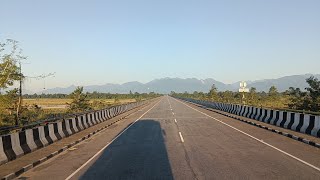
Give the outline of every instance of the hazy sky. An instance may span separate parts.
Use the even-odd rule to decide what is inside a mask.
[[[147,82],[156,78],[171,77],[182,77],[211,78],[228,83],[243,80],[251,80],[280,77],[286,75],[312,73],[320,73],[320,0],[205,0],[120,0],[108,1],[68,0],[40,1],[2,0],[0,4],[0,40],[11,38],[19,41],[25,53],[29,58],[23,70],[26,75],[32,76],[56,71],[56,76],[46,80],[46,88],[58,86],[103,84],[108,82],[115,83],[121,83],[131,81]],[[43,81],[26,81],[26,89],[38,90],[43,87]]]

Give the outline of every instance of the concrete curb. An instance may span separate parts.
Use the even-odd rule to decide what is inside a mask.
[[[290,134],[291,133],[282,132],[278,130],[273,129],[262,125],[251,121],[245,120],[240,118],[226,113],[222,113],[213,109],[205,107],[205,106],[194,103],[193,102],[185,101],[186,102],[193,104],[201,108],[217,113],[227,117],[229,117],[254,126],[267,130],[277,134],[279,134],[292,139],[309,145],[318,148],[320,148],[320,144],[310,140]]]
[[[133,111],[135,112],[130,113],[127,115],[122,117],[116,121],[113,122],[91,133],[65,146],[57,151],[54,152],[34,162],[23,167],[17,171],[9,174],[1,178],[1,180],[10,180],[16,178],[22,174],[34,168],[52,158],[66,151],[77,144],[87,139],[88,139],[99,132],[100,132],[108,128],[118,122],[137,112],[138,111]],[[146,106],[142,106],[142,108],[144,107]]]

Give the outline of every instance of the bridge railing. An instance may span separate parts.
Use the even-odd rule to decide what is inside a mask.
[[[46,120],[27,125],[23,127],[11,126],[2,128],[3,131],[11,131],[15,129],[17,132],[0,136],[0,165],[7,162],[53,143],[61,139],[72,135],[83,130],[112,118],[130,110],[146,104],[148,100],[144,101],[126,104],[110,107],[104,109],[85,112],[84,113],[72,114],[67,117],[60,119],[56,119]]]
[[[286,111],[272,109],[250,106],[235,104],[220,103],[208,101],[191,99],[187,98],[180,98],[180,99],[201,105],[229,113],[263,122],[299,132],[311,135],[316,137],[320,137],[320,116],[311,114],[302,113]]]

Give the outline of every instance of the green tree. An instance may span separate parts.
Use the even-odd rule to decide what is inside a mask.
[[[258,96],[257,91],[255,87],[251,87],[248,94],[248,103],[251,105],[257,105]]]
[[[214,101],[218,101],[219,99],[218,93],[218,89],[216,88],[215,84],[213,84],[208,94],[208,98]]]
[[[12,105],[10,100],[9,100],[13,92],[16,92],[16,90],[8,92],[7,93],[9,94],[5,95],[1,95],[1,89],[5,89],[13,85],[15,81],[20,80],[24,78],[23,74],[21,72],[21,68],[17,67],[19,63],[21,66],[21,60],[26,59],[26,57],[22,56],[22,50],[19,48],[18,41],[13,40],[11,39],[7,39],[6,42],[2,43],[0,41],[0,96],[5,96],[1,98],[3,99],[7,99],[7,101],[5,100],[0,102],[0,106],[7,107],[5,106],[10,106]],[[14,101],[16,102],[15,106],[16,116],[16,124],[17,126],[20,118],[20,112],[22,109],[21,104],[22,106],[22,97],[18,95],[18,102]],[[20,95],[22,94],[21,91],[21,87],[20,90]],[[4,118],[0,117],[0,120]],[[10,104],[5,104],[8,103]]]
[[[269,90],[269,96],[274,96],[278,95],[278,91],[276,87],[275,86],[271,86]]]
[[[290,87],[287,93],[290,97],[290,102],[288,105],[289,108],[300,110],[304,110],[317,112],[320,111],[320,81],[316,78],[312,76],[310,78],[306,79],[307,84],[308,82],[309,87],[305,88],[307,92],[303,92],[298,88],[296,88]]]
[[[192,98],[199,99],[201,98],[198,96],[200,96],[198,91],[194,91],[192,95]]]
[[[206,98],[206,94],[202,92],[199,92],[198,96],[200,100],[205,100]]]
[[[84,94],[83,91],[83,87],[77,87],[69,96],[72,100],[72,101],[69,105],[69,111],[72,112],[80,112],[93,109],[90,107],[89,100],[87,98],[87,94]]]
[[[0,43],[0,89],[4,89],[8,87],[13,85],[14,81],[18,80],[24,76],[19,72],[19,70],[18,63],[22,60],[27,58],[21,55],[22,50],[19,48],[18,43],[17,41],[10,39],[6,39],[8,40],[4,43]]]
[[[18,124],[18,122],[16,118],[16,110],[18,105],[19,97],[18,93],[18,89],[12,89],[14,90],[7,91],[6,94],[1,95],[0,98],[0,121],[1,119],[4,123],[12,125],[14,124]],[[0,123],[1,125],[1,120]]]
[[[175,91],[171,91],[170,94],[171,96],[175,96],[176,95]]]
[[[286,91],[286,94],[289,95],[290,99],[289,97],[290,102],[288,103],[288,107],[291,109],[295,109],[299,110],[307,109],[307,105],[305,103],[304,105],[305,99],[305,98],[307,94],[306,92],[303,92],[299,89],[301,88],[296,88],[290,87],[289,90]]]
[[[234,96],[232,91],[223,91],[225,92],[220,92],[218,93],[222,102],[226,103],[230,103],[234,102]]]
[[[305,99],[305,101],[309,103],[309,105],[308,110],[315,111],[319,111],[320,109],[320,81],[316,78],[313,76],[309,77],[311,78],[306,79],[307,84],[308,82],[309,87],[306,88],[307,92],[308,92],[307,95]]]

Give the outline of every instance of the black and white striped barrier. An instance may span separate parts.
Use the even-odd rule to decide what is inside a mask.
[[[238,105],[222,103],[211,102],[207,101],[183,98],[181,99],[198,104],[215,109],[237,115],[274,125],[284,128],[311,135],[316,137],[320,137],[320,116],[292,112],[269,109],[260,108],[249,106]]]
[[[229,117],[246,123],[252,125],[269,131],[275,133],[279,134],[284,136],[295,140],[312,146],[315,147],[320,148],[320,144],[314,141],[306,139],[307,138],[297,136],[293,134],[291,134],[287,132],[280,131],[260,124],[252,121],[240,118],[234,115],[230,115],[230,114],[225,112],[216,110],[199,104],[188,101],[191,103],[197,106],[213,112]]]
[[[122,105],[117,106],[110,108],[88,113],[76,116],[72,118],[64,119],[57,122],[52,123],[23,131],[6,135],[0,136],[0,164],[2,164],[15,159],[19,157],[41,148],[53,143],[65,137],[67,137],[85,129],[100,123],[132,109],[145,104],[145,102],[136,102],[138,103],[133,103]]]

